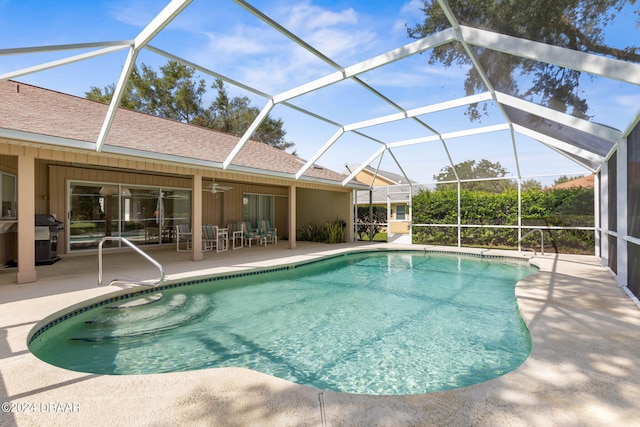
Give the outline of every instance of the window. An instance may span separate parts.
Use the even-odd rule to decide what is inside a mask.
[[[186,190],[99,183],[85,183],[71,182],[69,190],[69,210],[71,214],[68,226],[69,250],[95,249],[104,236],[124,237],[136,245],[144,245],[170,243],[174,241],[173,231],[177,223],[190,222],[191,212],[191,190]],[[119,242],[108,242],[104,246],[118,246]]]
[[[275,196],[269,195],[244,193],[243,198],[243,221],[247,221],[251,223],[252,226],[259,226],[260,220],[268,220],[272,223],[274,222],[275,214]]]
[[[396,210],[396,220],[405,220],[406,218],[406,205],[397,205]]]
[[[1,185],[1,189],[0,198],[2,202],[0,216],[4,219],[16,219],[16,176],[4,173],[0,173]]]

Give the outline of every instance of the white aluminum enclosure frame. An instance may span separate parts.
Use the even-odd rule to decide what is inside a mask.
[[[381,144],[385,151],[401,146],[439,140],[446,146],[448,138],[454,138],[464,134],[453,131],[443,136],[429,125],[419,120],[417,116],[480,102],[495,102],[500,109],[502,104],[529,111],[567,127],[597,135],[609,142],[608,153],[621,141],[621,132],[576,118],[493,90],[480,65],[471,57],[472,62],[489,88],[487,92],[441,103],[428,105],[406,111],[358,78],[357,75],[450,42],[459,42],[465,45],[474,45],[525,58],[557,65],[635,85],[640,84],[640,65],[504,35],[459,25],[453,17],[450,28],[359,63],[343,68],[246,2],[237,0],[235,2],[312,54],[336,68],[336,72],[278,94],[270,95],[174,56],[174,59],[244,88],[267,98],[265,105],[258,116],[223,163],[223,169],[228,169],[239,152],[271,110],[279,103],[291,107],[286,101],[351,78],[399,110],[396,114],[372,118],[358,123],[340,124],[300,108],[295,110],[337,126],[338,130],[294,175],[299,180],[313,164],[347,132],[354,132]],[[0,75],[1,81],[129,48],[129,51],[96,144],[96,150],[101,151],[108,135],[115,112],[139,52],[146,48],[157,53],[171,55],[149,45],[153,38],[190,4],[192,0],[172,0],[132,41],[123,41],[9,49],[0,50],[0,55],[7,55],[91,48],[100,49]],[[559,152],[593,171],[598,169],[586,166],[590,163],[601,164],[603,155],[578,148],[557,139],[512,123],[505,113],[505,124],[511,131],[531,137]],[[380,141],[363,133],[360,129],[406,119],[417,119],[432,136],[410,141]],[[487,128],[465,131],[464,136],[487,132]],[[450,13],[445,0],[438,2]],[[493,131],[504,130],[503,126],[496,126]],[[517,152],[513,152],[518,166]]]
[[[244,0],[234,0],[234,3],[289,40],[335,70],[317,79],[275,94],[270,94],[152,46],[151,41],[194,1],[192,0],[171,0],[164,9],[153,18],[135,38],[128,40],[0,49],[0,56],[85,50],[86,52],[0,74],[0,81],[11,79],[122,51],[128,50],[113,96],[94,147],[96,151],[104,150],[117,107],[140,52],[144,49],[177,61],[262,97],[265,101],[260,113],[223,162],[208,165],[225,170],[245,170],[233,161],[268,114],[278,105],[293,109],[309,117],[335,127],[335,131],[291,177],[297,179],[312,179],[304,174],[344,137],[351,134],[376,143],[370,152],[361,152],[363,167],[388,154],[406,178],[405,170],[394,154],[394,150],[404,147],[432,143],[442,144],[450,167],[455,167],[448,145],[449,141],[465,136],[506,131],[510,132],[516,171],[514,178],[520,183],[524,177],[521,172],[519,155],[515,142],[516,134],[533,139],[579,165],[587,171],[600,173],[599,183],[602,190],[597,199],[601,204],[602,243],[606,245],[607,235],[617,235],[619,264],[619,283],[626,283],[626,243],[640,244],[637,238],[627,236],[626,211],[618,210],[618,233],[606,230],[608,197],[607,190],[608,173],[617,174],[617,197],[625,201],[627,187],[626,138],[640,120],[640,113],[625,131],[620,131],[544,107],[495,90],[478,60],[473,56],[473,46],[544,63],[551,64],[634,86],[640,85],[640,64],[605,57],[461,25],[446,0],[436,0],[449,20],[451,27],[382,54],[348,66],[342,66]],[[364,73],[430,50],[447,43],[458,43],[467,54],[472,65],[486,86],[486,92],[407,110],[358,77]],[[397,111],[393,114],[369,118],[355,123],[340,123],[293,104],[294,99],[346,80],[351,80]],[[502,123],[469,129],[463,126],[453,131],[443,132],[422,117],[430,113],[477,104],[492,104],[501,114]],[[566,130],[593,136],[596,145],[582,145],[517,121],[508,113],[515,110],[528,114]],[[383,140],[369,135],[364,131],[369,127],[407,120],[422,127],[425,135],[407,140]],[[617,171],[609,171],[606,163],[613,153],[619,153]],[[360,170],[354,170],[341,184],[347,186]],[[36,136],[48,144],[54,138]],[[598,249],[600,255],[606,263],[608,254]],[[69,144],[89,145],[80,141],[68,141]],[[0,136],[15,135],[9,129]],[[117,148],[107,147],[108,152],[116,152]],[[462,182],[454,169],[458,185]]]

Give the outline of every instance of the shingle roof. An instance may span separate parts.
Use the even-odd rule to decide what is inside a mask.
[[[553,186],[549,189],[567,189],[580,188],[580,187],[588,189],[594,188],[594,174],[570,180]]]
[[[4,129],[91,143],[97,140],[108,109],[107,105],[82,98],[14,81],[0,82],[0,129]],[[105,145],[147,152],[151,159],[158,154],[180,157],[221,164],[239,141],[239,137],[221,132],[120,108],[116,114]],[[231,165],[252,169],[257,173],[294,175],[304,164],[295,156],[260,142],[249,140]],[[308,170],[303,176],[341,183],[347,176],[328,169],[315,167]]]
[[[402,175],[380,169],[378,169],[376,174],[376,168],[368,165],[362,169],[370,173],[371,175],[375,174],[379,177],[395,183],[396,184],[408,184],[407,179]],[[359,164],[354,164],[347,166],[349,172],[356,169],[362,165]],[[415,181],[409,180],[410,183],[416,183]]]
[[[410,189],[408,184],[401,184],[403,185],[384,186],[372,188],[372,204],[383,205],[388,201],[393,204],[402,203],[409,203],[410,190],[413,196],[423,189],[428,189],[428,186],[416,185],[412,185]],[[358,191],[356,202],[359,205],[369,205],[369,191]]]

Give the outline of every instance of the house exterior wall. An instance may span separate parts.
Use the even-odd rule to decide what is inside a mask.
[[[346,191],[341,193],[337,192],[330,192],[307,189],[298,189],[297,194],[297,211],[296,222],[299,229],[302,225],[314,222],[319,225],[334,221],[338,219],[346,221],[347,226],[345,232],[345,237],[347,241],[353,241],[353,231],[351,225],[353,222],[352,191]]]
[[[409,222],[405,220],[401,220],[403,221],[395,222],[391,222],[390,225],[390,229],[391,233],[398,234],[408,234],[409,232]]]
[[[35,213],[51,214],[62,221],[67,221],[68,181],[118,183],[116,184],[192,189],[192,177],[197,174],[202,175],[204,188],[210,179],[233,188],[222,193],[202,192],[202,223],[225,225],[242,219],[244,193],[275,195],[275,216],[274,225],[278,230],[280,236],[286,236],[289,227],[288,192],[290,186],[295,185],[303,196],[297,203],[297,208],[307,213],[298,217],[303,219],[312,215],[319,220],[332,220],[339,217],[346,221],[353,220],[350,189],[324,183],[295,181],[290,179],[208,169],[197,167],[190,168],[173,163],[160,161],[156,162],[114,154],[103,154],[90,151],[65,151],[47,146],[33,147],[34,144],[24,145],[19,141],[0,138],[0,171],[15,174],[17,170],[17,159],[26,153],[35,154],[35,191],[34,195]],[[17,232],[0,234],[0,262],[16,259]],[[60,232],[57,253],[62,256],[67,250],[67,232]],[[324,215],[318,213],[318,204],[329,208]],[[313,193],[313,198],[304,197]]]
[[[375,177],[375,183],[374,180],[374,175],[367,170],[363,170],[356,174],[355,179],[365,184],[370,185],[379,186],[394,185],[395,183],[382,177],[379,175]]]

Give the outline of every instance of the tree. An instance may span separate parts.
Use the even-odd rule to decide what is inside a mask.
[[[376,235],[382,231],[383,226],[387,221],[387,212],[385,207],[373,206],[372,213],[368,206],[357,206],[357,216],[356,220],[357,224],[357,230],[358,240],[362,240],[366,237],[372,240]],[[370,219],[370,212],[372,215]]]
[[[564,175],[554,180],[553,185],[553,186],[573,180],[573,178],[571,178],[565,175]]]
[[[206,92],[206,82],[202,79],[195,81],[196,69],[171,60],[160,68],[160,75],[143,63],[140,71],[134,67],[119,106],[139,111],[152,115],[210,128],[236,135],[243,135],[259,114],[259,109],[251,106],[248,96],[230,98],[222,80],[217,78],[212,87],[217,93],[217,97],[207,109],[202,105]],[[256,140],[284,151],[296,144],[285,140],[286,133],[283,121],[267,116],[251,137]],[[92,87],[85,94],[87,99],[106,103],[110,102],[115,91],[115,83],[102,88]]]
[[[197,123],[219,130],[236,135],[242,135],[248,129],[260,112],[258,108],[250,106],[250,100],[247,96],[230,98],[222,80],[217,78],[212,87],[219,93],[208,109],[201,114]],[[282,150],[293,147],[294,143],[286,141],[283,121],[267,116],[251,137],[256,140]]]
[[[528,179],[530,180],[526,180],[522,181],[521,185],[521,189],[522,191],[533,190],[542,190],[542,183],[534,179]]]
[[[200,114],[203,96],[206,91],[206,85],[204,80],[194,81],[195,69],[174,61],[170,61],[165,65],[160,67],[161,77],[151,68],[143,63],[140,72],[136,66],[132,72],[121,101],[120,106],[160,117],[172,119],[186,123],[190,123]],[[115,84],[111,84],[102,90],[96,87],[91,87],[90,91],[85,93],[87,99],[103,102],[111,102],[115,89]]]
[[[635,0],[553,0],[539,1],[533,0],[511,1],[483,0],[449,0],[450,7],[461,24],[495,31],[508,35],[541,42],[571,49],[640,63],[639,47],[632,45],[625,48],[615,48],[606,44],[604,30],[615,18],[624,6],[635,4]],[[583,118],[587,118],[588,103],[580,94],[579,88],[580,72],[550,64],[529,60],[491,50],[470,46],[495,89],[505,93],[530,99],[540,99],[541,104]],[[411,28],[407,27],[409,37],[422,38],[450,27],[451,23],[436,1],[423,0],[424,21]],[[446,66],[454,64],[472,64],[461,43],[448,43],[432,49],[429,64],[441,63]],[[486,86],[475,68],[471,67],[466,76],[465,88],[468,95],[487,90]],[[516,78],[519,73],[532,78],[532,86],[522,93]],[[472,121],[482,117],[477,105],[471,105],[467,112]]]
[[[85,93],[86,98],[91,100],[108,104],[112,100],[115,89],[115,84],[111,84],[102,89],[94,86],[89,89],[91,90]],[[132,90],[131,82],[129,82],[126,90],[121,99],[120,106],[124,108],[135,110],[137,105],[132,96]]]
[[[459,179],[464,180],[473,179],[496,178],[507,176],[508,172],[499,162],[493,163],[488,160],[482,159],[477,164],[475,160],[468,160],[455,165],[442,168],[439,174],[433,176],[434,180],[439,182],[450,181],[457,181],[456,172]],[[504,179],[498,180],[491,180],[467,182],[463,183],[464,189],[471,191],[482,191],[494,193],[501,193],[506,190],[516,188],[512,180]],[[457,184],[449,183],[445,184],[436,184],[436,190],[457,189]]]
[[[161,77],[151,68],[142,63],[142,75],[135,69],[131,76],[131,82],[138,99],[138,110],[146,113],[187,123],[191,123],[195,117],[199,115],[202,108],[202,98],[206,91],[206,84],[204,80],[194,81],[195,69],[171,60],[165,65],[160,67]]]

